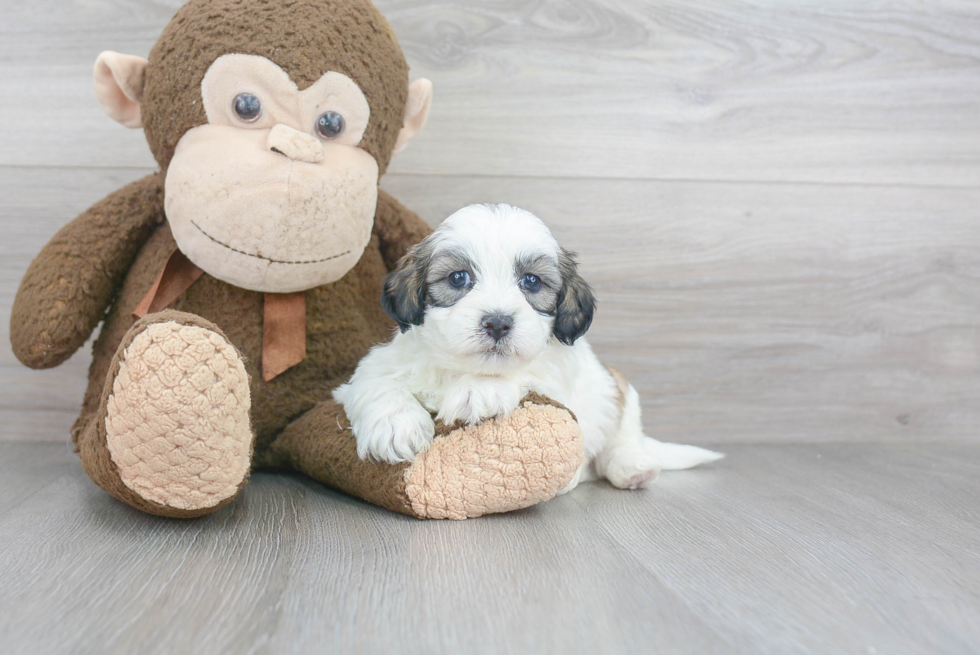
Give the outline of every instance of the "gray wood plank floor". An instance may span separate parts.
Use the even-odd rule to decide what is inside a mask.
[[[980,447],[973,445],[728,445],[729,457],[709,468],[665,475],[646,492],[621,492],[602,484],[587,484],[569,495],[521,512],[465,522],[420,522],[380,510],[296,477],[258,473],[235,504],[211,517],[187,523],[146,516],[109,498],[88,480],[67,448],[57,444],[0,443],[0,581],[0,651],[7,653],[622,653],[977,653],[980,646]]]

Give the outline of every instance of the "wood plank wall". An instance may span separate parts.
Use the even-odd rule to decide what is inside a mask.
[[[464,0],[453,2],[386,0],[377,2],[397,32],[415,75],[433,79],[437,95],[427,130],[393,164],[382,185],[434,224],[467,202],[503,201],[528,207],[546,220],[564,245],[577,252],[602,304],[589,340],[604,359],[631,378],[643,398],[646,428],[657,438],[695,442],[977,441],[980,422],[980,4],[954,0],[712,0]],[[58,228],[103,195],[154,168],[141,132],[118,127],[98,107],[91,85],[91,63],[103,48],[145,56],[179,0],[0,0],[0,331],[5,345],[12,295],[30,259]],[[21,367],[6,345],[0,348],[0,440],[62,440],[80,403],[89,356],[86,349],[56,371],[33,372]]]

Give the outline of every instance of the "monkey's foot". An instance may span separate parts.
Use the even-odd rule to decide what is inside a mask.
[[[206,327],[178,320],[159,320],[160,315],[151,315],[135,325],[118,356],[118,370],[105,403],[105,442],[123,485],[148,502],[179,511],[172,515],[198,515],[232,498],[245,483],[251,464],[253,436],[249,424],[250,397],[248,377],[238,352],[221,334]],[[179,313],[167,312],[179,318]]]
[[[574,416],[565,408],[536,394],[530,394],[510,416],[456,429],[447,426],[436,432],[438,437],[427,450],[420,454],[405,472],[405,493],[415,515],[424,518],[462,519],[524,508],[553,498],[570,483],[584,459],[582,435]]]

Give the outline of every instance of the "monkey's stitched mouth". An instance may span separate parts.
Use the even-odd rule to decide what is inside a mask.
[[[209,234],[195,222],[193,220],[189,222],[205,236],[212,241],[217,244],[236,253],[274,263],[295,265],[321,263],[350,254],[352,251],[350,250],[324,258],[311,260],[298,260],[294,261],[286,260],[278,260],[256,254],[243,251],[221,241]]]

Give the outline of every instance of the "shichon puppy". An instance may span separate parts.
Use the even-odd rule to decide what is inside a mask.
[[[362,359],[350,381],[334,390],[334,398],[343,405],[355,436],[359,456],[393,463],[410,461],[430,444],[434,435],[434,416],[450,425],[458,419],[470,424],[510,414],[528,392],[534,391],[562,403],[575,414],[583,434],[586,462],[565,491],[586,479],[605,478],[618,488],[643,488],[663,469],[683,469],[719,459],[721,454],[692,446],[664,443],[643,434],[638,393],[619,373],[602,365],[583,337],[592,322],[596,302],[592,290],[580,276],[572,255],[561,247],[541,220],[529,212],[506,205],[475,205],[463,208],[445,220],[429,237],[411,249],[385,281],[382,302],[387,313],[399,324],[400,331],[391,342],[375,347]]]

